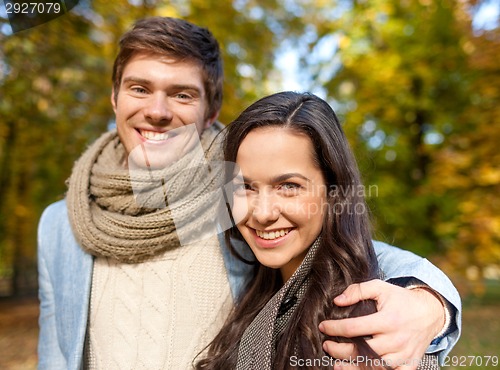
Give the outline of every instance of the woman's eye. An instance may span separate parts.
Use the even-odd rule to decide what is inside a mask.
[[[251,190],[251,189],[250,185],[242,183],[240,184],[234,184],[233,187],[235,193],[242,194],[246,192],[247,190]]]
[[[280,190],[289,195],[290,194],[295,194],[299,191],[301,187],[299,184],[288,182],[289,183],[284,183],[280,184],[279,189]]]

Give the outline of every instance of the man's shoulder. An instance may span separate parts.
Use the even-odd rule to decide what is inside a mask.
[[[46,229],[48,227],[52,229],[67,224],[68,215],[65,198],[61,200],[53,203],[46,207],[42,214],[40,218],[39,227],[39,231]]]
[[[400,248],[389,244],[388,243],[376,240],[372,240],[372,244],[377,255],[394,252],[401,253],[403,253],[408,252]]]
[[[43,212],[42,218],[44,214],[50,215],[54,215],[58,214],[63,213],[67,214],[66,202],[66,198],[59,200],[58,201],[48,205]]]
[[[60,200],[60,201],[50,204],[42,213],[38,227],[38,236],[39,246],[47,245],[47,247],[52,245],[59,244],[62,242],[73,241],[74,239],[68,217],[68,213],[65,200]]]

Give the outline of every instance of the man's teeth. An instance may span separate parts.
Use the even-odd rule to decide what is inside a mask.
[[[158,132],[143,130],[139,130],[140,134],[145,138],[149,140],[158,141],[160,141],[168,139],[168,132],[166,132],[162,133]]]
[[[268,232],[264,231],[256,230],[256,234],[261,238],[268,240],[270,240],[278,238],[283,236],[289,233],[291,229],[281,229],[283,230],[279,230]]]

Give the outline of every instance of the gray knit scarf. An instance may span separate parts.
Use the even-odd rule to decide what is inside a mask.
[[[223,177],[220,171],[211,170],[209,164],[221,161],[221,144],[213,142],[223,125],[216,123],[202,133],[200,139],[205,155],[195,155],[193,150],[165,169],[155,170],[134,171],[132,177],[126,167],[126,153],[116,131],[106,132],[92,144],[75,164],[68,185],[68,190],[66,198],[70,222],[74,234],[82,249],[95,256],[110,257],[126,263],[136,263],[181,245],[179,238],[181,229],[183,235],[200,235],[207,230],[212,230],[217,217],[217,194],[215,190],[220,189]]]
[[[309,274],[313,260],[320,243],[320,237],[313,244],[309,250],[300,266],[277,293],[272,297],[266,305],[259,313],[245,331],[240,342],[238,354],[237,366],[237,370],[271,370],[274,359],[276,355],[274,349],[276,341],[281,332],[285,329],[296,308],[310,285]]]
[[[310,271],[321,240],[319,237],[312,245],[300,266],[277,293],[273,296],[243,333],[238,350],[237,370],[273,370],[275,358],[281,354],[274,353],[277,339],[288,325],[296,309],[310,286]],[[436,355],[425,355],[416,370],[439,370],[439,366]]]

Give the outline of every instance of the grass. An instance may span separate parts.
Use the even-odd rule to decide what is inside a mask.
[[[496,356],[500,361],[500,282],[489,282],[487,287],[485,295],[481,297],[472,297],[464,299],[462,336],[456,346],[449,355],[449,365],[442,368],[450,370],[500,369],[500,362],[496,367],[490,362],[489,366],[484,366],[488,356]],[[0,370],[29,370],[36,369],[37,358],[36,351],[38,329],[37,325],[38,309],[38,302],[35,297],[29,299],[0,301]],[[479,360],[484,363],[479,367]]]
[[[486,293],[480,297],[476,297],[472,296],[464,299],[462,331],[462,336],[455,347],[450,354],[449,361],[450,366],[443,368],[450,369],[462,369],[466,366],[468,370],[479,369],[500,369],[500,282],[486,281]],[[498,363],[495,367],[492,362],[493,356],[496,356]],[[489,356],[491,356],[489,366],[485,366]]]

